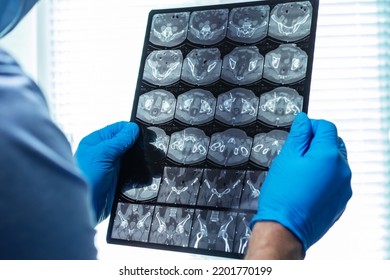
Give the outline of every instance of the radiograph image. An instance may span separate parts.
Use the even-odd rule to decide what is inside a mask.
[[[280,87],[265,93],[260,96],[260,101],[258,117],[259,120],[270,125],[278,127],[279,126],[286,126],[291,125],[295,117],[298,113],[302,111],[303,103],[303,98],[295,89],[284,87]]]
[[[166,155],[168,150],[169,140],[170,137],[167,135],[163,129],[156,127],[148,127],[144,136],[144,140],[147,144],[147,148],[153,147],[151,152],[153,155],[155,160],[159,160],[164,159]]]
[[[311,77],[313,51],[318,4],[311,0],[268,0],[254,2],[236,3],[211,6],[152,10],[149,14],[139,73],[135,91],[131,119],[140,125],[140,139],[123,158],[114,203],[115,210],[110,219],[111,231],[107,235],[107,242],[127,245],[236,258],[246,255],[251,232],[249,224],[257,210],[267,173],[274,159],[281,151],[288,136],[288,132],[296,116],[307,108]]]
[[[113,228],[111,236],[113,238],[125,240],[130,240],[134,241],[147,242],[149,234],[153,212],[154,210],[154,206],[137,204],[119,203],[118,202],[116,214],[114,219]]]
[[[229,20],[229,24],[228,28],[227,37],[234,41],[244,43],[254,43],[259,41],[263,39],[267,36],[268,24],[269,20],[270,8],[267,4],[262,6],[257,6],[243,7],[233,8],[230,13]]]
[[[205,49],[194,49],[188,54],[184,60],[181,78],[185,81],[191,84],[200,85],[207,85],[217,81],[220,77],[222,64],[221,54],[218,48],[209,48]]]
[[[178,163],[185,164],[193,164],[198,163],[206,159],[208,147],[210,140],[208,136],[201,129],[195,128],[190,127],[172,134],[170,144],[168,150],[168,157]]]
[[[152,21],[149,41],[156,45],[168,47],[172,47],[180,44],[186,39],[187,35],[189,17],[190,13],[188,12],[181,12],[177,13],[154,14]]]
[[[251,228],[250,230],[249,224],[254,214],[239,213],[237,219],[237,223],[235,236],[236,236],[234,243],[233,252],[241,254],[246,254],[251,233]]]
[[[306,74],[308,59],[306,52],[301,49],[294,44],[283,44],[276,49],[267,53],[265,57],[264,68],[264,72],[263,77],[268,80],[272,82],[283,84],[293,83],[305,78]]]
[[[143,182],[143,183],[132,181],[131,179],[125,182],[122,186],[121,192],[124,195],[128,198],[135,201],[148,201],[153,199],[157,197],[158,192],[160,183],[161,181],[161,177],[159,176],[157,177],[153,177],[149,178],[147,182]]]
[[[219,165],[226,166],[230,166],[239,165],[244,163],[248,161],[250,155],[250,151],[252,146],[252,138],[247,136],[245,132],[242,130],[234,128],[230,128],[222,132],[218,132],[213,134],[210,141],[209,152],[207,158],[213,162]]]
[[[221,77],[226,81],[234,84],[243,85],[247,85],[259,81],[262,77],[263,71],[264,57],[260,54],[259,49],[255,46],[245,46],[243,47],[236,47],[228,54],[223,58],[222,71]]]
[[[311,27],[312,15],[313,11],[311,3],[308,1],[304,1],[300,2],[294,2],[279,4],[276,5],[271,12],[271,17],[269,27],[269,36],[280,40],[289,42],[298,40],[303,38],[309,35]]]
[[[280,130],[273,130],[267,133],[261,133],[257,134],[254,138],[252,150],[250,160],[257,164],[265,167],[269,167],[272,161],[280,152],[284,144],[288,134],[287,132]]]
[[[143,78],[144,80],[152,84],[159,86],[165,86],[170,85],[180,80],[181,70],[182,70],[183,58],[182,52],[179,50],[158,50],[150,53],[146,59],[145,68],[144,67]]]
[[[154,243],[184,247],[188,247],[190,235],[192,220],[194,209],[187,209],[172,207],[168,207],[156,206],[153,218],[150,235],[149,242]]]
[[[195,205],[201,182],[202,174],[204,169],[194,168],[170,167],[166,166],[164,169],[163,177],[157,201],[164,203],[170,203],[184,205]]]
[[[219,95],[217,101],[217,107],[215,118],[223,123],[234,126],[243,125],[248,124],[256,120],[259,100],[251,90],[242,88],[236,88],[225,93]]]
[[[203,173],[203,177],[198,199],[197,201],[197,205],[207,206],[211,207],[215,207],[238,208],[239,203],[243,186],[242,183],[245,177],[245,171],[235,170],[206,169],[205,169]]]
[[[175,118],[182,122],[186,124],[193,125],[199,125],[208,123],[214,119],[216,103],[216,99],[211,92],[206,90],[200,89],[193,89],[178,96],[176,109]]]
[[[159,124],[167,122],[173,119],[174,117],[176,102],[176,100],[173,94],[165,90],[159,89],[142,94],[139,98],[136,116],[139,119],[147,123],[153,124]]]
[[[244,185],[241,197],[241,200],[239,208],[241,209],[258,210],[258,202],[261,190],[262,183],[264,182],[267,172],[259,170],[247,170],[245,176]]]
[[[197,209],[195,211],[190,240],[190,247],[197,249],[204,249],[227,252],[232,252],[233,248],[233,242],[235,235],[235,229],[237,217],[237,213],[209,210],[203,210]]]
[[[207,45],[212,45],[217,43],[221,41],[225,38],[227,30],[228,21],[228,17],[229,9],[216,9],[214,10],[195,11],[191,13],[189,24],[188,40],[193,43]]]

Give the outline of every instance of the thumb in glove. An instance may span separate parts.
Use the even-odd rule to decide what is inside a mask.
[[[132,147],[134,143],[137,139],[139,134],[139,128],[136,123],[122,121],[109,125],[86,136],[81,140],[75,154],[76,161],[81,171],[89,183],[91,188],[92,198],[92,205],[94,210],[97,223],[103,221],[110,213],[112,207],[114,196],[119,174],[121,157],[128,149]]]

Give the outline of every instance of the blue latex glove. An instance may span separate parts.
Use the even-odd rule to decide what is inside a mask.
[[[280,154],[274,159],[261,189],[259,200],[258,211],[251,222],[252,227],[256,221],[275,221],[283,225],[296,235],[303,245],[304,252],[322,237],[340,217],[344,211],[348,200],[352,197],[351,182],[351,171],[347,161],[347,152],[343,140],[337,136],[337,129],[333,123],[322,120],[310,120],[305,113],[301,113],[296,116],[287,139]]]
[[[116,187],[120,169],[120,161],[121,157],[134,143],[138,137],[139,133],[139,128],[136,123],[123,122],[115,123],[94,132],[88,135],[81,140],[75,154],[75,158],[78,165],[82,172],[85,176],[91,187],[92,199],[92,204],[95,211],[95,215],[97,223],[102,221],[109,216],[112,206]]]

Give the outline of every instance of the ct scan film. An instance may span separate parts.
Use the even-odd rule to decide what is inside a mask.
[[[140,136],[137,142],[122,158],[121,168],[107,235],[108,243],[240,259],[244,257],[251,233],[249,223],[256,213],[262,185],[272,162],[282,149],[295,116],[301,111],[307,112],[308,108],[318,8],[318,0],[298,1],[263,1],[150,11],[131,118],[140,126]]]

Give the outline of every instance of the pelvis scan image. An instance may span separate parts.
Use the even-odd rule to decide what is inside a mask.
[[[233,8],[230,13],[229,18],[229,23],[227,37],[234,41],[242,43],[254,43],[258,42],[266,37],[268,32],[269,18],[270,11],[270,7],[265,5],[266,6],[254,6]]]
[[[170,47],[178,45],[182,43],[186,39],[187,35],[188,28],[189,12],[180,12],[178,13],[155,14],[152,19],[151,29],[150,36],[150,42],[157,45],[161,46]]]
[[[313,10],[312,6],[310,1],[304,1],[300,2],[291,2],[278,4],[272,9],[270,18],[269,31],[269,36],[274,38],[289,42],[298,40],[305,37],[310,34],[312,20]]]
[[[134,146],[123,156],[107,237],[108,243],[230,258],[242,259],[246,253],[251,232],[249,225],[252,218],[256,213],[262,193],[262,186],[268,175],[271,165],[282,151],[296,116],[302,112],[308,112],[318,10],[318,0],[297,1],[289,0],[266,0],[225,4],[220,1],[218,5],[211,5],[150,10],[146,27],[137,83],[134,90],[128,93],[133,100],[130,121],[137,123],[141,132]]]

